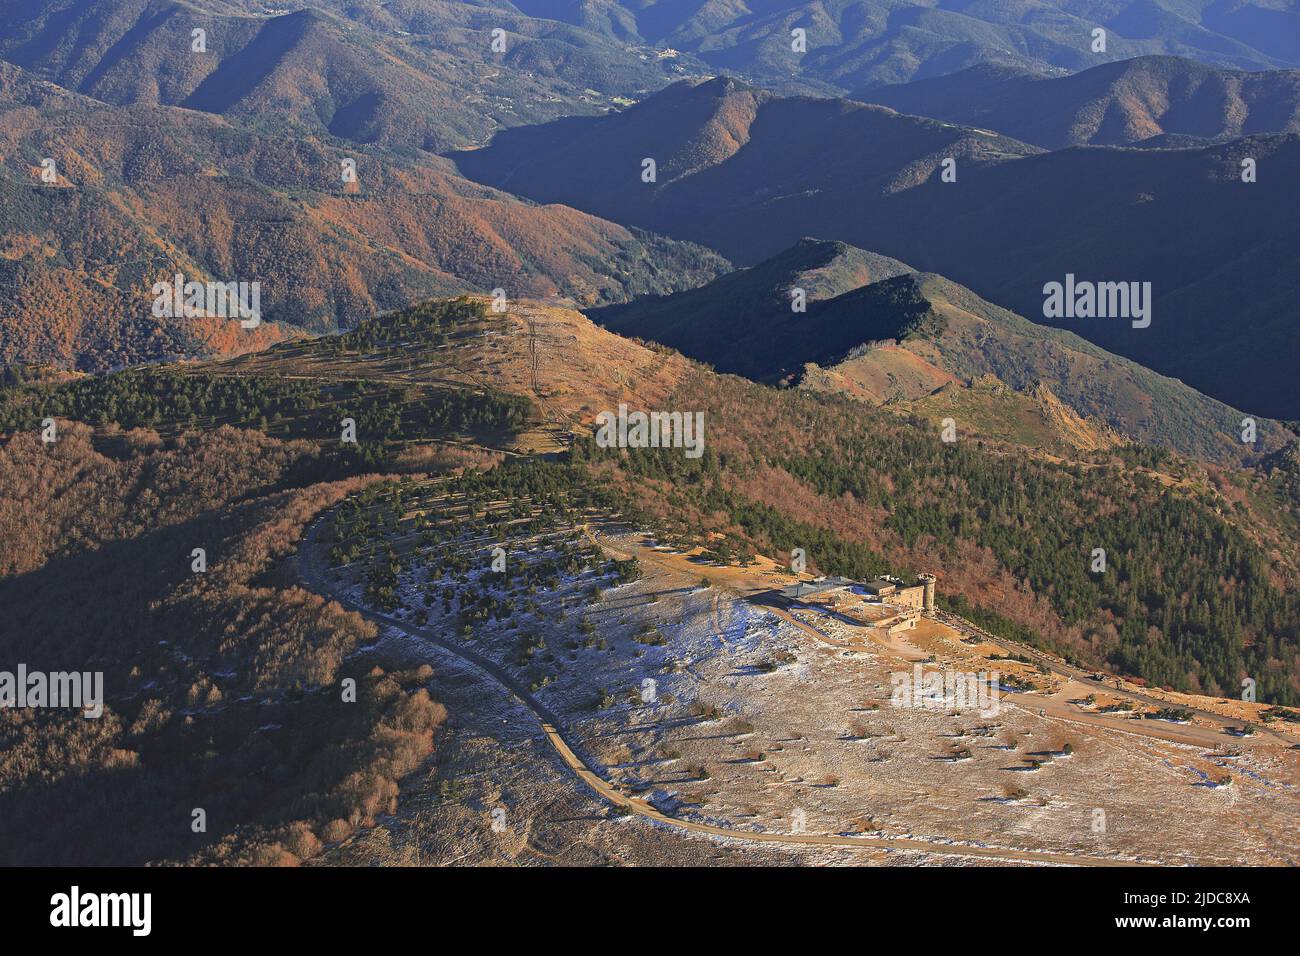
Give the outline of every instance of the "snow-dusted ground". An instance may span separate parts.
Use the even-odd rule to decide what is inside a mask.
[[[1020,848],[1172,863],[1231,864],[1295,863],[1300,842],[1300,753],[1280,748],[1251,748],[1237,757],[1040,714],[1035,695],[1013,695],[995,716],[890,706],[891,674],[910,667],[881,649],[832,647],[754,603],[643,562],[641,579],[616,587],[603,567],[563,577],[559,587],[519,597],[520,608],[507,620],[482,622],[464,639],[439,602],[428,609],[428,627],[503,666],[569,729],[605,776],[676,816],[740,830],[912,837],[943,843]],[[607,808],[557,766],[525,712],[480,675],[470,673],[455,687],[434,687],[455,715],[447,760],[473,752],[475,799],[438,803],[440,814],[462,813],[461,825],[477,833],[468,857],[502,851],[481,833],[484,816],[499,806],[513,823],[544,831],[559,799],[585,823],[573,839],[585,849],[618,855],[620,845],[639,861],[676,862],[718,852],[729,862],[923,862],[922,856],[811,847],[761,848],[660,831],[644,821],[607,820]],[[399,629],[389,628],[383,640],[393,654],[435,662],[442,680],[465,669]],[[412,620],[430,571],[419,567],[402,571],[398,619]],[[852,628],[814,609],[798,615],[833,641],[853,638]],[[509,545],[509,561],[532,562],[552,554],[543,543]],[[485,552],[469,580],[503,593]],[[519,656],[529,634],[542,638],[530,659]],[[647,627],[662,635],[663,645],[637,642]],[[493,768],[493,748],[519,759]],[[1230,786],[1211,786],[1226,770],[1235,778]],[[598,601],[586,593],[594,583],[604,589]],[[587,635],[578,626],[584,617],[594,626]]]

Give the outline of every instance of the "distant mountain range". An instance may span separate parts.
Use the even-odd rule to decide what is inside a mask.
[[[1072,3],[1031,19],[1018,7],[943,9],[912,3],[773,4],[749,11],[706,5],[533,2],[500,6],[322,3],[320,9],[281,12],[247,0],[186,5],[160,0],[0,0],[0,189],[5,203],[0,271],[0,361],[52,361],[94,370],[161,358],[256,349],[287,335],[346,327],[362,315],[447,293],[505,287],[510,295],[561,296],[588,307],[688,289],[728,271],[726,258],[753,265],[812,235],[841,241],[949,278],[1034,321],[1050,321],[1251,413],[1300,419],[1300,387],[1283,369],[1297,349],[1300,196],[1283,174],[1297,164],[1297,70],[1250,73],[1157,55],[1042,79],[1048,65],[1090,66],[1048,45],[1009,64],[992,55],[990,24],[1064,37],[1096,19],[1114,33],[1106,58],[1132,52],[1116,37],[1143,36],[1159,51],[1183,46],[1212,62],[1256,68],[1289,64],[1291,11],[1263,2],[1238,6]],[[213,280],[260,279],[268,324],[255,335],[234,334],[227,322],[161,323],[145,310],[150,283],[177,270]],[[1112,320],[1040,319],[1044,285],[1069,274],[1090,281],[1150,281],[1155,319],[1145,330]],[[975,62],[972,71],[865,92],[893,106],[772,93],[729,78],[680,81],[621,112],[595,113],[639,98],[679,76],[722,66],[811,88],[868,87],[910,55],[916,77]],[[769,57],[770,39],[812,17],[810,53],[796,71]],[[459,168],[481,182],[551,205],[539,207],[467,182],[427,151],[479,143],[496,131],[491,147],[452,153]],[[1079,143],[1199,144],[1189,150],[1043,150]],[[875,44],[925,34],[930,61],[900,40],[874,60],[851,37]],[[819,31],[837,24],[837,67]],[[984,38],[949,43],[958,20]],[[1258,162],[1258,183],[1240,183],[1240,163]],[[358,162],[357,184],[337,179],[343,161]],[[57,164],[57,181],[38,179],[45,159]],[[955,161],[956,183],[940,182],[944,160]],[[505,53],[491,50],[492,29],[504,29]],[[1214,229],[1186,228],[1189,209]],[[642,182],[645,159],[655,160],[654,182]]]
[[[842,100],[785,98],[724,78],[696,84],[680,83],[624,112],[504,131],[485,149],[454,154],[459,167],[472,178],[542,201],[570,204],[606,218],[703,243],[741,264],[755,264],[809,235],[837,239],[951,278],[993,302],[1039,321],[1044,314],[1044,286],[1072,275],[1091,282],[1151,282],[1153,321],[1142,329],[1123,319],[1045,319],[1251,413],[1300,418],[1300,385],[1289,371],[1300,346],[1300,196],[1290,172],[1300,166],[1300,134],[1267,134],[1196,149],[1160,150],[1098,147],[1049,151],[991,132]],[[1257,182],[1242,182],[1244,160],[1255,160]],[[641,181],[646,158],[656,160],[656,182]],[[954,159],[955,182],[943,182],[944,159]]]
[[[665,46],[697,56],[715,71],[743,75],[769,86],[801,85],[836,92],[941,75],[981,63],[994,63],[1036,72],[1083,70],[1098,63],[1148,54],[1184,55],[1220,66],[1254,70],[1300,66],[1300,15],[1287,0],[1060,0],[1005,0],[997,3],[933,0],[773,0],[744,4],[710,0],[688,4],[670,0],[518,0],[512,5],[531,16],[562,20],[611,39]],[[1092,32],[1099,27],[1108,31],[1105,53],[1092,53]],[[805,29],[807,53],[793,52],[791,30]]]
[[[1226,140],[1254,134],[1300,131],[1300,69],[1254,73],[1213,68],[1184,58],[1151,56],[1097,66],[1073,75],[1050,78],[1009,67],[979,65],[953,74],[863,92],[860,98],[905,112],[990,129],[1049,149],[1085,144],[1162,146]]]
[[[1226,69],[1262,70],[1300,67],[1300,15],[1283,0],[1047,0],[986,4],[907,0],[769,0],[754,4],[665,0],[485,0],[481,2],[368,2],[316,0],[306,8],[249,0],[0,0],[0,58],[71,90],[116,105],[140,104],[184,106],[237,120],[370,144],[437,151],[484,142],[496,129],[600,111],[662,88],[674,80],[726,72],[783,92],[843,95],[991,64],[1023,75],[1059,75],[1141,55],[1180,55]],[[1093,52],[1093,30],[1107,30],[1105,52]],[[805,30],[806,52],[794,52],[793,30]]]
[[[940,276],[914,272],[902,263],[839,243],[805,239],[790,249],[751,268],[725,275],[698,289],[589,311],[587,315],[613,331],[665,343],[718,369],[765,382],[791,384],[844,394],[874,404],[892,403],[907,411],[921,411],[937,403],[924,401],[937,392],[981,383],[978,394],[984,431],[1012,435],[1011,422],[1040,400],[1057,399],[1075,413],[1068,425],[1089,418],[1133,441],[1169,447],[1192,457],[1227,462],[1254,460],[1277,451],[1295,437],[1276,422],[1260,420],[1254,446],[1240,442],[1242,413],[1135,363],[1107,352],[1069,332],[1038,325],[987,302],[969,290]],[[806,293],[806,312],[794,311],[793,291]],[[1039,428],[1028,434],[1039,446],[1046,430]],[[1084,440],[1095,444],[1097,428],[1092,428]],[[952,393],[940,404],[956,408]]]
[[[0,0],[0,58],[72,90],[114,105],[142,104],[180,106],[271,128],[387,146],[439,150],[483,140],[498,126],[536,122],[575,112],[595,112],[616,98],[658,88],[674,78],[694,73],[675,58],[662,58],[552,20],[533,19],[506,5],[490,7],[464,3],[351,3],[317,0],[308,8],[277,9],[255,0],[203,0],[195,4],[155,0]],[[503,51],[494,51],[492,30],[502,30]]]

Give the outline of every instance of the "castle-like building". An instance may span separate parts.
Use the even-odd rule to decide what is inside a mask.
[[[886,603],[904,606],[926,611],[935,611],[935,598],[936,578],[934,574],[925,573],[918,575],[916,584],[910,584],[887,578],[877,578],[862,586],[871,595]]]
[[[803,601],[811,598],[819,602],[838,604],[853,588],[860,587],[870,596],[884,603],[930,612],[935,611],[936,576],[929,573],[919,574],[915,583],[909,583],[886,577],[877,578],[860,585],[853,581],[842,577],[820,578],[810,582],[800,582],[780,590],[777,594],[786,601]]]

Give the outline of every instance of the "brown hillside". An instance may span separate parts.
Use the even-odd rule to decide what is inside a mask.
[[[87,369],[258,349],[297,330],[320,332],[350,326],[366,316],[435,295],[505,288],[510,296],[562,296],[584,304],[620,301],[638,293],[670,291],[716,276],[724,262],[708,251],[630,230],[569,208],[531,205],[459,178],[444,161],[343,150],[308,137],[291,141],[231,127],[221,120],[175,109],[90,107],[75,97],[55,122],[27,106],[0,103],[0,189],[4,240],[0,247],[0,362],[57,362]],[[263,327],[252,334],[151,316],[152,285],[179,270],[187,279],[261,282]],[[60,178],[56,185],[39,181],[40,160],[53,158]],[[341,172],[343,159],[356,160],[358,183],[343,184]]]

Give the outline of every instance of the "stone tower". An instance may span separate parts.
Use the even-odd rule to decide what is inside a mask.
[[[929,573],[923,573],[918,575],[918,579],[924,584],[924,611],[935,611],[935,598],[936,576]]]

